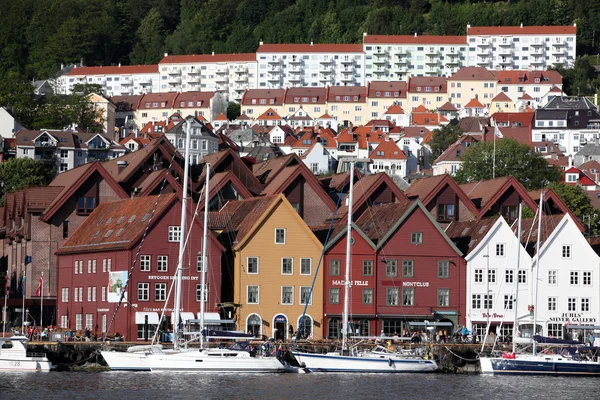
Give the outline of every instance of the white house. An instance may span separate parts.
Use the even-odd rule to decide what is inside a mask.
[[[331,172],[335,170],[335,159],[331,155],[328,149],[323,146],[321,142],[314,142],[300,157],[304,163],[315,175],[319,175]]]
[[[101,86],[106,96],[132,95],[136,95],[147,93],[157,92],[159,87],[159,74],[158,65],[121,66],[120,64],[116,66],[76,67],[70,70],[60,81],[63,87],[59,89],[60,93],[68,94],[72,93],[74,84],[97,84]]]
[[[210,154],[217,152],[219,139],[204,123],[195,118],[191,118],[190,152],[189,150],[190,162],[197,165],[201,159]],[[172,128],[165,132],[165,135],[178,151],[183,155],[185,151],[185,142],[188,117],[178,122]]]
[[[387,172],[390,175],[396,175],[402,177],[407,176],[407,158],[403,151],[398,146],[394,140],[388,139],[381,141],[375,148],[369,156],[372,162],[369,166],[371,173]]]
[[[0,106],[0,136],[3,138],[13,138],[15,134],[18,130],[25,129],[17,119],[13,118],[15,117],[11,113],[4,108]]]
[[[383,118],[392,122],[395,126],[400,127],[405,127],[410,124],[409,117],[399,105],[395,104],[391,106],[387,110],[382,117]]]

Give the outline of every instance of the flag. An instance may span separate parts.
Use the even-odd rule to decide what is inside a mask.
[[[5,275],[4,280],[5,278],[5,282],[4,291],[5,295],[8,296],[9,288],[9,279],[8,275]]]
[[[503,138],[503,136],[497,124],[496,124],[494,128],[494,135],[499,138]]]
[[[35,295],[36,297],[40,297],[42,296],[43,280],[43,276],[40,276],[39,280],[39,284],[37,289],[36,290]]]

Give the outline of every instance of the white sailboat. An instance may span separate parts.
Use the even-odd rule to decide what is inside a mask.
[[[389,373],[427,372],[437,371],[439,365],[433,360],[423,358],[419,356],[407,356],[392,352],[380,346],[376,347],[373,351],[360,352],[349,349],[347,337],[348,333],[349,298],[350,275],[352,220],[353,186],[354,172],[354,163],[352,162],[350,168],[350,175],[348,205],[346,255],[344,290],[344,302],[342,336],[342,352],[331,352],[324,354],[320,354],[297,351],[291,352],[301,366],[316,372],[366,372]]]
[[[489,375],[566,375],[589,376],[600,376],[600,359],[597,361],[576,359],[558,354],[538,354],[536,341],[532,338],[533,354],[519,354],[515,351],[518,340],[518,319],[516,311],[513,328],[513,342],[512,353],[506,353],[501,357],[480,357],[481,373]],[[535,263],[536,271],[535,281],[533,325],[535,335],[537,323],[537,290],[539,270],[540,242],[542,224],[543,190],[540,197],[538,220],[538,232]],[[519,209],[518,244],[517,262],[520,262],[522,206],[520,204]],[[518,279],[517,281],[514,309],[518,311]]]
[[[16,371],[20,372],[25,371],[38,371],[47,372],[51,370],[52,364],[44,354],[38,355],[35,354],[28,356],[26,348],[27,342],[27,337],[23,336],[16,336],[8,338],[0,338],[0,371]]]

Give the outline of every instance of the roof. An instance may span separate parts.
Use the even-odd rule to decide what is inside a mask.
[[[477,67],[473,66],[471,67],[462,67],[450,77],[449,76],[448,80],[459,81],[469,80],[486,81],[497,81],[497,78],[495,74],[484,67]]]
[[[416,45],[424,44],[446,44],[450,45],[454,44],[459,45],[467,45],[467,40],[466,36],[448,36],[426,35],[418,35],[367,35],[363,37],[363,44],[418,44]]]
[[[228,121],[228,118],[222,113],[218,115],[215,119],[215,121]]]
[[[362,215],[357,219],[356,224],[367,237],[376,244],[380,242],[406,213],[413,206],[413,202],[408,202],[394,203],[368,207]]]
[[[323,177],[319,179],[322,185],[328,191],[334,191],[339,192],[343,191],[345,187],[349,185],[349,175],[350,171],[344,172]],[[355,167],[354,176],[354,181],[355,183],[360,180],[363,176],[361,172]]]
[[[458,109],[449,101],[448,101],[442,105],[442,106],[437,109],[440,111],[458,111]]]
[[[512,177],[501,177],[498,178],[463,184],[459,185],[465,194],[471,199],[481,199],[480,208],[483,208],[504,186]]]
[[[472,135],[462,135],[457,141],[452,144],[439,156],[435,159],[434,164],[437,164],[441,162],[460,162],[462,155],[467,151],[472,148],[472,145],[478,141]],[[469,143],[469,145],[465,145],[465,143]]]
[[[66,75],[71,76],[86,75],[116,75],[139,74],[159,74],[158,64],[153,65],[144,65],[122,66],[103,66],[81,67],[76,67],[70,70]]]
[[[531,256],[535,255],[535,248],[537,244],[538,228],[538,218],[524,218],[522,221],[522,228],[521,241],[525,246],[528,252]],[[542,248],[545,242],[564,217],[564,214],[557,214],[553,215],[544,215],[541,220],[540,248]],[[518,226],[518,220],[511,227],[514,233],[517,234]]]
[[[512,98],[511,100],[504,92],[501,92],[495,96],[491,101],[494,102],[512,102]]]
[[[228,220],[224,227],[222,235],[225,234],[229,237],[231,241],[241,241],[253,227],[258,218],[263,214],[280,195],[273,195],[271,196],[261,196],[239,201],[230,201],[223,207],[219,213],[227,216]]]
[[[526,93],[522,95],[519,99],[524,100],[533,100],[533,98],[528,94]]]
[[[247,89],[242,96],[241,105],[257,105],[259,106],[264,105],[283,105],[285,92],[285,89]],[[261,104],[261,100],[265,100],[263,104]],[[254,99],[254,103],[252,102]]]
[[[498,80],[498,85],[508,85],[513,84],[517,85],[530,84],[547,84],[558,85],[562,84],[562,76],[558,71],[550,70],[546,70],[542,71],[538,70],[533,71],[525,70],[499,70],[495,72]]]
[[[464,108],[482,108],[484,107],[482,103],[477,100],[479,99],[476,98],[474,98],[470,100]]]
[[[268,184],[282,169],[288,166],[292,165],[299,162],[297,156],[294,154],[290,154],[285,156],[273,158],[263,162],[252,165],[252,173],[257,177],[262,177],[264,182]]]
[[[444,77],[426,77],[416,76],[410,78],[409,83],[408,92],[412,93],[419,92],[425,94],[447,93],[447,82],[448,78]],[[427,87],[434,89],[430,91],[426,90]],[[439,89],[436,91],[435,89]]]
[[[527,127],[532,126],[534,117],[534,113],[514,112],[498,112],[491,115],[491,119],[492,119],[497,123],[504,123],[509,124],[512,126],[523,126]]]
[[[563,34],[568,35],[575,35],[577,30],[575,26],[496,26],[491,27],[467,27],[467,35],[542,35],[546,36],[549,35],[559,35]]]
[[[287,89],[285,93],[284,100],[285,104],[326,104],[326,97],[327,89],[324,87],[293,87]]]
[[[271,108],[267,109],[263,114],[258,117],[257,116],[257,120],[281,120],[282,118],[280,115]]]
[[[430,130],[425,127],[413,126],[409,126],[402,128],[401,132],[404,134],[400,137],[406,137],[408,138],[413,137],[417,137],[425,139],[431,132]]]
[[[411,116],[411,124],[421,126],[431,126],[438,125],[442,122],[448,122],[447,118],[443,116],[436,113],[414,113],[414,110]]]
[[[366,102],[367,94],[367,88],[364,86],[333,86],[329,88],[327,99],[328,102],[358,102],[362,103]],[[347,100],[343,97],[348,96]]]
[[[167,64],[171,63],[175,64],[196,63],[231,62],[229,63],[238,62],[252,62],[256,61],[256,53],[241,53],[219,54],[213,54],[187,55],[166,55],[158,64]]]
[[[256,51],[258,53],[314,53],[363,53],[363,44],[315,44],[311,43],[309,44],[261,44]]]
[[[485,237],[490,230],[496,223],[500,217],[491,217],[477,220],[465,221],[453,221],[446,227],[445,232],[460,250],[466,255],[476,248]]]
[[[116,112],[129,111],[133,111],[137,110],[137,107],[143,95],[127,95],[123,96],[112,96],[107,99],[116,106]]]
[[[61,254],[128,249],[135,245],[144,232],[152,216],[152,222],[156,222],[159,218],[177,199],[177,194],[168,194],[168,195],[141,197],[108,203],[99,204],[95,209],[75,231],[71,236],[55,254]]]
[[[402,107],[397,104],[394,103],[392,106],[390,106],[384,114],[389,115],[393,115],[404,114],[404,109],[403,111]]]
[[[368,97],[389,98],[407,98],[407,87],[406,82],[402,81],[371,81],[368,85]]]
[[[374,159],[385,159],[406,160],[407,158],[405,154],[398,146],[394,140],[389,139],[381,142],[376,147],[369,156],[369,158]]]

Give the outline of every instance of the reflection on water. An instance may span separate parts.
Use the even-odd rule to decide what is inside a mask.
[[[412,374],[288,374],[278,375],[170,373],[164,373],[92,372],[47,373],[0,373],[0,399],[39,399],[43,400],[62,399],[177,399],[306,399],[314,400],[327,399],[433,399],[543,399],[600,399],[600,380],[596,378],[528,377],[501,377],[472,375]]]

